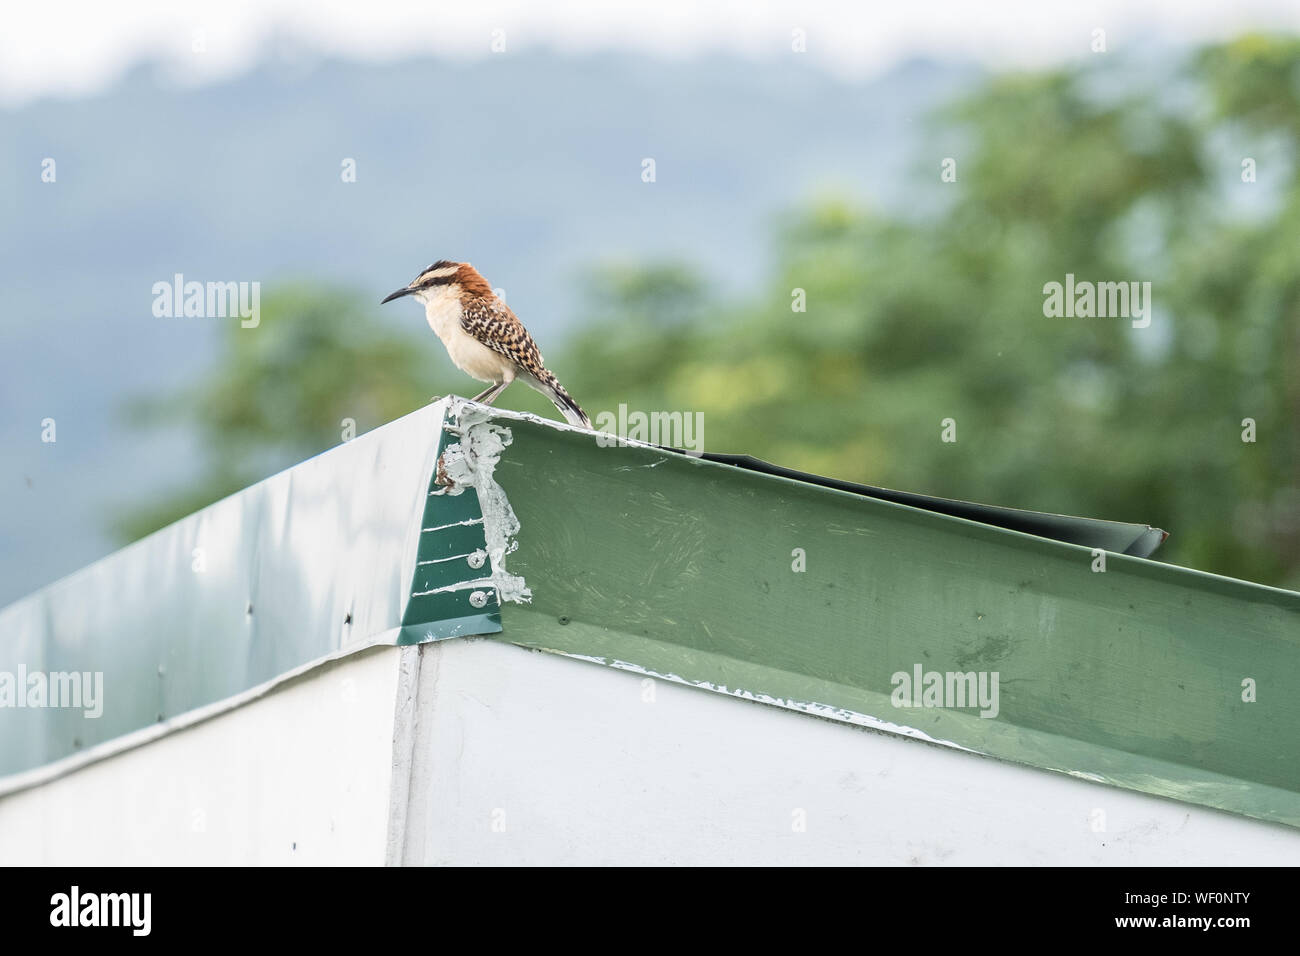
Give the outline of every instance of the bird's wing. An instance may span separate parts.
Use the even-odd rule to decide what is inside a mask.
[[[505,356],[529,373],[538,376],[544,371],[544,362],[540,350],[526,329],[510,309],[498,299],[488,300],[478,298],[462,306],[461,325],[464,331],[489,348]]]

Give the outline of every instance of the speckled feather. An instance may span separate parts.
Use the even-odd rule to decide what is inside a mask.
[[[484,345],[510,359],[523,371],[544,382],[548,382],[554,378],[545,367],[542,354],[529,333],[514,313],[489,290],[487,294],[462,294],[461,299],[461,325],[464,330]]]

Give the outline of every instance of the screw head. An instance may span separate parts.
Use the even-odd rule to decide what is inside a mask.
[[[488,597],[486,592],[482,591],[475,591],[471,593],[469,600],[472,606],[476,608],[481,608],[486,605]]]
[[[484,550],[479,549],[467,556],[467,562],[470,567],[474,569],[482,568],[485,563],[487,555]]]

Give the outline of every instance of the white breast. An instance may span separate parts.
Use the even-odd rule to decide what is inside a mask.
[[[515,376],[515,366],[509,359],[487,347],[465,331],[461,324],[461,307],[459,296],[450,294],[445,288],[436,288],[432,296],[420,294],[424,299],[428,324],[439,337],[456,366],[479,381],[492,384],[512,381]]]

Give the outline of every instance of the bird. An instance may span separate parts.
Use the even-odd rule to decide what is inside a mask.
[[[541,352],[527,329],[478,271],[469,263],[440,259],[420,272],[409,284],[381,299],[381,304],[412,295],[425,306],[427,323],[441,340],[455,366],[489,387],[472,400],[490,405],[514,380],[521,380],[551,400],[569,424],[590,429],[592,421],[544,364]]]

